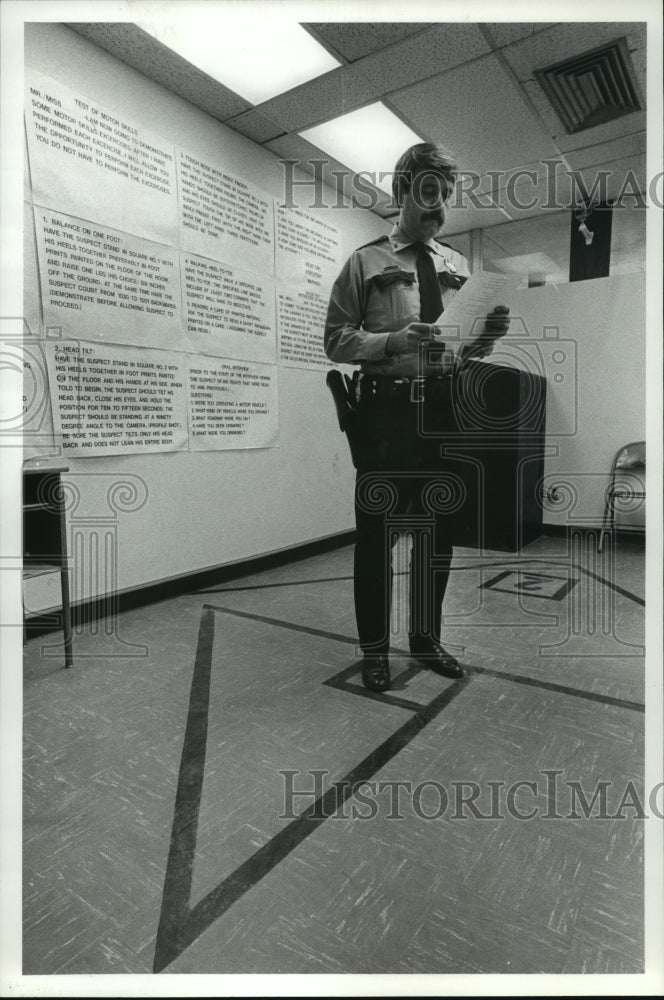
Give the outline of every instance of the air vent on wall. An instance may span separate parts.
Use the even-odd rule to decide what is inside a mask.
[[[602,124],[642,108],[642,104],[626,39],[622,37],[614,42],[566,60],[541,70],[535,70],[535,75],[562,121],[567,132],[574,133]]]

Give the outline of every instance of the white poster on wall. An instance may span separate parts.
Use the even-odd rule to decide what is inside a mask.
[[[101,108],[84,94],[74,92],[50,77],[32,71],[26,75],[25,119],[34,202],[55,206],[59,210],[93,220],[98,223],[171,245],[177,242],[177,201],[174,146],[107,108]]]
[[[264,448],[275,446],[278,434],[277,383],[275,366],[230,360],[226,361],[205,356],[188,356],[188,390],[187,397],[189,409],[190,447],[191,451]]]
[[[56,434],[62,434],[61,446],[63,455],[71,454],[77,457],[94,457],[123,454],[185,450],[187,446],[187,425],[183,357],[180,353],[72,340],[45,342],[45,349]]]
[[[321,216],[295,208],[285,208],[275,200],[275,263],[277,279],[300,284],[308,288],[317,290],[328,299],[332,284],[342,266],[341,251],[341,237],[339,229]]]
[[[262,274],[274,274],[274,222],[271,198],[251,183],[183,150],[177,149],[177,160],[179,207],[180,247],[184,250],[222,261],[240,265],[246,269],[259,269]]]
[[[176,250],[101,225],[46,208],[34,206],[44,322],[46,328],[59,328],[62,335],[84,339],[168,349],[182,349],[182,318],[179,261]]]
[[[24,200],[23,207],[23,318],[27,336],[41,336],[42,322],[38,259],[35,226],[32,203]]]
[[[184,322],[185,326],[184,349],[193,353],[203,353],[216,356],[272,363],[276,361],[275,287],[273,278],[262,275],[258,270],[250,271],[200,257],[182,253],[181,261]]]
[[[277,302],[279,341],[279,361],[288,367],[321,368],[329,369],[331,363],[324,352],[323,339],[328,299],[316,290],[304,288],[296,284],[280,284],[277,293]]]

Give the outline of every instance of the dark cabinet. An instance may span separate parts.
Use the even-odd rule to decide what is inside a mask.
[[[48,574],[59,574],[62,608],[61,615],[54,616],[51,623],[63,629],[65,666],[72,666],[72,635],[66,525],[61,475],[67,467],[25,469],[23,475],[23,580]]]
[[[541,375],[485,362],[471,362],[459,380],[455,406],[455,432],[443,447],[444,467],[456,477],[457,491],[463,500],[451,518],[453,522],[452,534],[456,545],[508,551],[518,551],[541,534],[543,514],[541,491],[544,472],[546,393],[546,379]]]

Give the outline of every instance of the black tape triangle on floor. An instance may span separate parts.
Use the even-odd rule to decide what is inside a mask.
[[[188,713],[179,773],[170,843],[154,957],[153,972],[162,972],[217,919],[276,866],[350,797],[358,783],[369,779],[398,753],[456,697],[470,681],[467,677],[457,681],[412,715],[410,719],[360,762],[346,775],[221,882],[192,908],[189,904],[192,882],[199,813],[205,766],[215,609],[204,606],[200,622]]]

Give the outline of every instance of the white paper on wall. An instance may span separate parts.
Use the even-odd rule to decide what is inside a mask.
[[[200,257],[182,253],[181,260],[184,322],[185,328],[184,349],[189,352],[209,354],[213,356],[276,363],[275,287],[273,277],[267,277],[257,269],[250,271]]]
[[[278,279],[292,283],[298,283],[320,292],[328,298],[333,282],[341,267],[341,238],[339,229],[321,216],[295,208],[283,208],[275,199],[275,265]]]
[[[83,457],[184,450],[187,445],[187,428],[183,356],[179,353],[81,341],[62,340],[45,343],[45,348],[56,433],[62,433],[62,454]]]
[[[39,281],[39,273],[37,249],[35,226],[32,204],[24,200],[23,207],[23,318],[25,331],[28,336],[39,337],[43,335],[43,330]]]
[[[276,445],[278,433],[276,366],[198,356],[187,356],[190,451],[237,449],[266,448]]]
[[[111,110],[99,106],[83,94],[75,93],[56,80],[32,71],[26,77],[26,127],[34,201],[101,224],[173,246],[177,245],[178,225],[175,161],[175,149],[170,143]]]
[[[177,250],[46,208],[35,206],[35,217],[45,329],[59,327],[64,336],[167,349],[182,349],[180,272]]]
[[[23,341],[13,345],[5,343],[4,350],[7,362],[11,359],[17,366],[21,364],[23,371],[22,392],[22,403],[23,415],[21,424],[23,456],[24,460],[36,457],[59,454],[59,442],[55,441],[53,420],[48,385],[48,376],[43,342],[26,331]]]
[[[179,245],[183,250],[252,270],[257,267],[265,274],[274,274],[274,223],[271,198],[254,185],[229,173],[221,168],[183,150],[177,149],[177,164],[179,199]]]
[[[305,288],[297,284],[280,284],[277,291],[277,304],[279,339],[279,361],[288,367],[321,368],[329,368],[331,363],[324,352],[323,339],[328,300],[326,296],[315,290]]]

